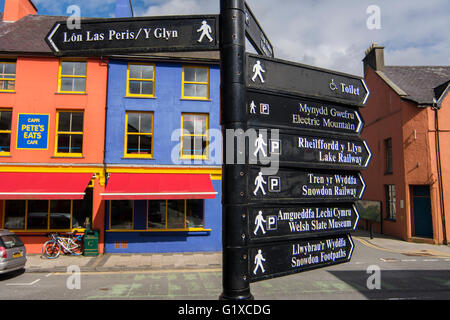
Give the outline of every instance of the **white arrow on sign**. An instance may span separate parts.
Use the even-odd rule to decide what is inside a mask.
[[[51,32],[47,38],[48,41],[53,48],[55,52],[59,52],[59,50],[55,43],[53,42],[52,38],[57,31],[61,25],[60,23],[57,23],[54,28]]]

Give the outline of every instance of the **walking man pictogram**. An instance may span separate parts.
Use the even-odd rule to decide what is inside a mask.
[[[263,225],[263,222],[266,223],[266,221],[263,216],[262,213],[262,211],[259,211],[257,217],[255,219],[255,223],[256,227],[254,231],[255,236],[256,235],[258,230],[260,228],[264,235],[266,232]]]
[[[257,193],[260,188],[264,196],[266,193],[264,189],[263,184],[267,184],[267,183],[264,179],[262,175],[262,172],[259,172],[258,176],[255,179],[255,183],[256,187],[253,193],[254,193],[255,197]]]
[[[256,114],[256,106],[253,100],[250,105],[250,114]]]
[[[198,32],[202,32],[202,33],[198,41],[200,43],[202,42],[204,37],[206,36],[209,40],[210,43],[211,41],[212,43],[213,39],[211,36],[212,30],[210,26],[208,25],[206,20],[202,21],[202,26],[196,31]]]
[[[262,262],[266,261],[263,256],[262,253],[262,249],[261,251],[259,248],[258,253],[255,257],[254,264],[256,264],[256,266],[254,270],[253,271],[254,274],[256,275],[258,268],[260,268],[263,274],[264,272],[265,274],[265,270],[263,266]]]
[[[253,70],[254,74],[252,78],[252,81],[255,82],[256,78],[259,77],[262,83],[266,83],[265,82],[263,78],[262,73],[265,73],[265,71],[262,67],[261,64],[262,63],[258,60],[256,64],[253,66]]]
[[[255,158],[260,151],[261,151],[264,157],[267,157],[265,150],[264,152],[264,147],[267,146],[262,135],[263,134],[259,134],[257,139],[255,141],[255,145],[256,149],[254,153]]]

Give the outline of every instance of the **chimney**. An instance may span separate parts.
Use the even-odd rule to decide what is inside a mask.
[[[385,65],[384,58],[384,47],[380,46],[379,47],[377,43],[373,43],[370,48],[366,50],[365,54],[365,58],[363,59],[364,67],[364,72],[366,72],[368,66],[369,67],[371,68],[375,71],[381,71],[383,70]]]
[[[37,14],[37,9],[31,0],[5,0],[3,17],[3,21],[13,22],[17,21],[26,16],[31,14],[33,15]]]

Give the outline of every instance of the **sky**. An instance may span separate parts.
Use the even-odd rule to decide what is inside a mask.
[[[446,0],[312,0],[247,0],[248,4],[273,45],[276,58],[297,62],[361,76],[363,71],[362,61],[366,51],[374,41],[385,48],[385,65],[450,65],[450,1]],[[219,0],[132,0],[135,16],[181,15],[202,14],[219,14]],[[116,0],[33,0],[39,14],[52,15],[69,15],[66,11],[70,5],[79,5],[82,16],[113,18]],[[5,0],[0,0],[1,9]]]

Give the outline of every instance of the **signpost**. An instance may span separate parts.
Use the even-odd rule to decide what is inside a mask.
[[[46,41],[56,55],[95,55],[160,52],[164,51],[174,52],[218,50],[218,15],[206,15],[204,16],[173,16],[149,18],[150,17],[136,18],[94,19],[82,20],[81,29],[69,29],[65,21],[57,22],[46,37]]]
[[[362,197],[366,186],[359,171],[367,167],[371,158],[371,152],[366,142],[359,137],[365,123],[357,110],[367,102],[369,92],[362,78],[334,71],[273,58],[273,48],[255,17],[244,0],[221,0],[221,122],[224,140],[223,153],[224,157],[222,185],[223,195],[223,288],[222,299],[252,299],[249,283],[350,261],[354,247],[350,234],[356,227],[360,215],[354,203]],[[259,55],[244,53],[246,36]],[[234,158],[241,159],[245,156],[246,161],[234,163]],[[246,136],[249,141],[247,151],[243,140]]]

